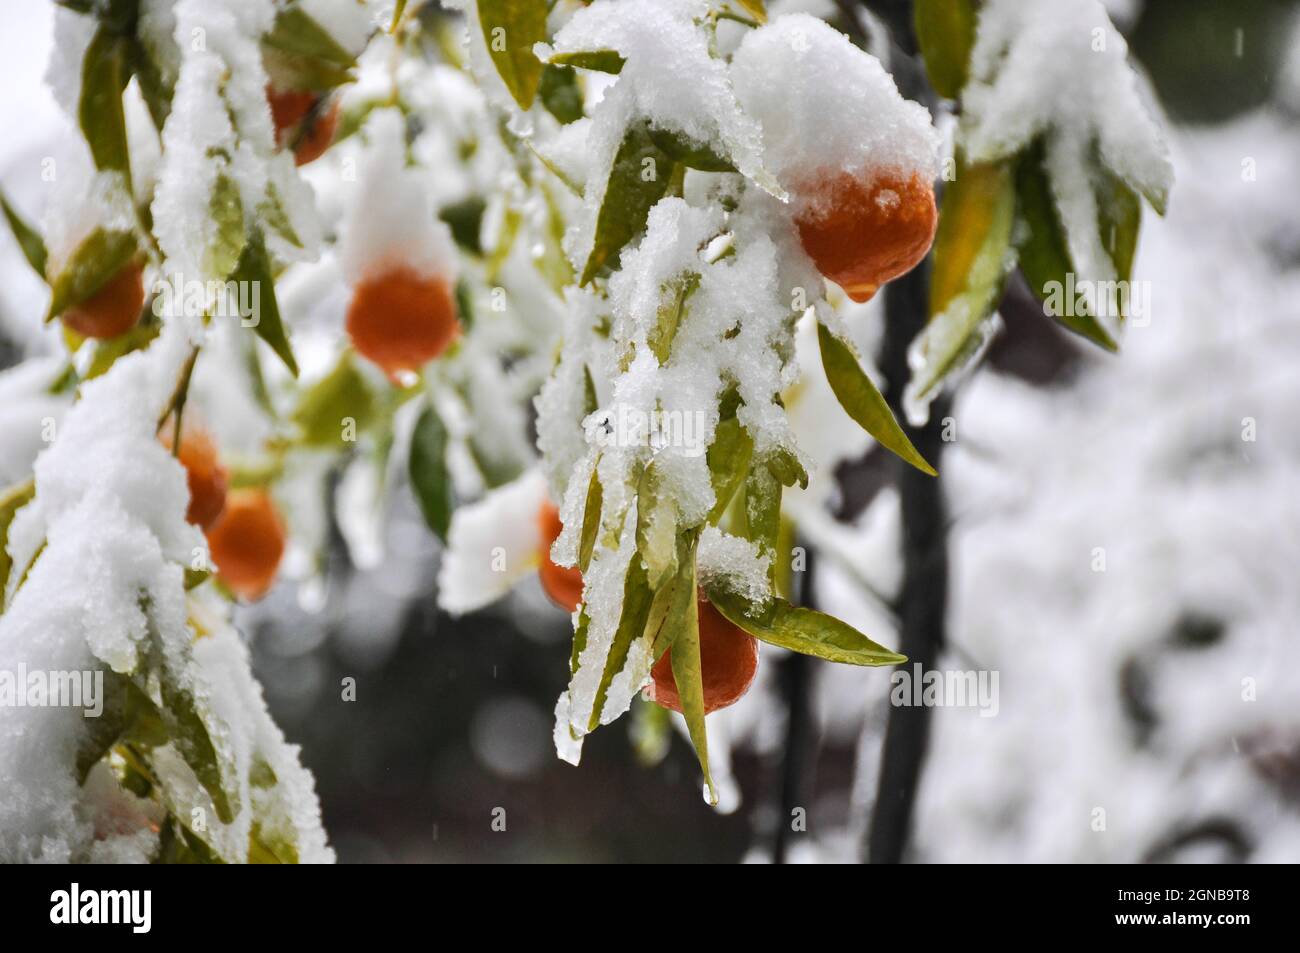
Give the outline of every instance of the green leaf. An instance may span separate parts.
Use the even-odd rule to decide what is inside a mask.
[[[802,489],[806,489],[808,484],[808,475],[803,465],[792,450],[784,448],[779,448],[770,453],[764,464],[778,480],[782,486],[792,487],[797,484]]]
[[[597,220],[593,247],[583,269],[580,285],[588,284],[603,266],[615,267],[624,246],[644,229],[650,210],[667,192],[675,165],[674,161],[654,143],[644,122],[629,127],[613,162]]]
[[[924,473],[933,476],[937,473],[916,449],[896,420],[884,397],[863,370],[849,344],[837,337],[824,324],[818,323],[818,335],[822,364],[832,391],[847,414],[884,447]]]
[[[432,406],[426,406],[421,413],[412,432],[408,469],[411,485],[427,525],[445,544],[450,524],[454,502],[452,481],[446,465],[446,456],[449,439],[446,427]]]
[[[264,36],[262,42],[264,63],[273,87],[280,91],[297,90],[325,91],[349,82],[354,78],[351,71],[356,64],[355,57],[340,45],[328,31],[297,4],[291,4],[280,11],[270,32]]]
[[[439,218],[449,226],[454,240],[462,248],[475,255],[481,255],[483,250],[481,244],[482,222],[486,207],[486,202],[481,196],[472,195],[462,200],[443,207],[439,212]]]
[[[925,398],[933,395],[951,375],[962,369],[985,341],[1010,263],[1010,245],[1015,209],[1015,189],[1010,165],[1003,163],[968,164],[959,153],[956,178],[945,187],[934,249],[930,291],[930,323],[916,343],[922,360],[907,388],[909,397]]]
[[[1109,351],[1118,351],[1118,345],[1104,325],[1085,308],[1076,307],[1083,299],[1066,301],[1064,294],[1049,292],[1048,287],[1067,288],[1067,275],[1076,274],[1064,228],[1057,210],[1044,160],[1044,147],[1041,141],[1021,158],[1017,171],[1016,185],[1020,215],[1024,225],[1024,237],[1019,246],[1020,267],[1030,288],[1051,315],[1066,327]],[[1052,304],[1052,297],[1058,298],[1057,307]]]
[[[732,162],[727,158],[720,156],[707,145],[696,143],[677,133],[651,127],[650,136],[656,146],[678,163],[692,169],[709,172],[724,172],[733,173],[737,171]]]
[[[259,337],[270,346],[296,379],[298,372],[298,367],[283,326],[276,299],[272,267],[260,230],[254,228],[248,236],[238,263],[229,279],[239,282],[252,282],[257,291],[258,310],[253,328]]]
[[[0,191],[0,206],[16,241],[28,262],[42,279],[46,280],[46,264],[48,256],[44,241],[40,234],[22,218],[12,206],[2,191]]]
[[[565,66],[616,75],[621,72],[625,61],[624,57],[615,50],[597,50],[593,51],[578,51],[553,54],[549,62],[554,65]]]
[[[971,0],[916,0],[914,11],[914,26],[917,39],[931,84],[938,94],[948,99],[956,99],[965,85],[968,73],[971,50],[975,41],[976,14]]]
[[[700,529],[694,528],[681,533],[677,540],[676,573],[668,582],[655,592],[646,626],[646,633],[651,641],[651,658],[657,661],[668,651],[685,618],[687,595],[696,592],[695,569],[695,557]]]
[[[570,675],[576,673],[578,669],[580,656],[586,645],[590,621],[585,603],[579,608],[579,618],[575,628],[571,651],[570,666]]]
[[[721,584],[708,586],[707,597],[724,617],[757,639],[802,654],[815,656],[832,662],[868,666],[882,666],[904,663],[906,657],[882,647],[842,621],[813,609],[795,606],[777,597],[763,610],[753,613],[743,598],[729,591]]]
[[[223,172],[217,175],[209,201],[209,214],[216,226],[216,233],[212,243],[208,247],[204,264],[209,274],[222,281],[238,266],[247,240],[242,201],[236,182]]]
[[[543,69],[540,81],[539,91],[544,108],[559,122],[567,125],[583,117],[583,98],[575,70],[569,67],[546,64]]]
[[[369,424],[376,414],[376,398],[366,378],[357,366],[350,351],[345,351],[331,371],[304,392],[292,414],[292,420],[300,427],[303,444],[315,447],[343,447]],[[346,426],[350,419],[352,427]]]
[[[265,198],[259,203],[257,210],[260,220],[289,244],[302,249],[302,242],[292,224],[284,207],[282,199],[274,182],[269,182]]]
[[[770,575],[774,575],[781,522],[782,483],[768,465],[752,466],[746,476],[744,486],[745,492],[744,525],[737,527],[741,536],[757,544],[761,552],[771,556]]]
[[[665,283],[661,290],[660,304],[657,311],[656,324],[648,333],[646,342],[662,367],[667,364],[675,336],[686,311],[687,302],[700,285],[701,275],[695,272],[687,272],[676,276]]]
[[[1118,279],[1127,283],[1131,280],[1142,211],[1141,202],[1136,192],[1121,179],[1103,166],[1099,166],[1097,181],[1094,188],[1098,209],[1098,229],[1103,247],[1112,261]]]
[[[670,638],[670,663],[683,714],[708,790],[710,804],[718,804],[718,795],[710,773],[705,715],[698,613],[698,600],[695,593],[693,562],[687,580],[674,587],[674,611],[670,612],[668,625],[674,630]]]
[[[706,454],[715,502],[706,521],[714,526],[721,520],[737,490],[743,484],[750,465],[753,451],[753,441],[736,416],[734,401],[728,412],[725,400],[719,423],[715,430],[714,440]]]
[[[12,487],[0,494],[0,608],[3,607],[4,596],[12,567],[12,560],[7,550],[9,528],[18,510],[24,506],[34,498],[35,492],[34,480],[30,479],[23,483]]]
[[[131,678],[106,669],[103,673],[102,710],[98,717],[86,719],[86,730],[78,740],[76,756],[76,774],[79,784],[84,783],[86,776],[111,748],[133,733],[151,735],[161,727],[161,715],[152,701]],[[153,741],[164,742],[166,737],[153,737]]]
[[[537,93],[542,73],[542,64],[533,53],[533,45],[547,39],[546,24],[548,6],[545,0],[477,0],[477,8],[485,43],[499,74],[520,108],[526,110],[530,108]]]
[[[637,486],[637,517],[636,536],[638,555],[645,565],[647,581],[651,589],[658,589],[677,569],[678,510],[674,498],[664,490],[661,468],[653,459],[643,472]]]
[[[60,272],[50,280],[51,300],[45,321],[51,320],[69,308],[92,297],[137,255],[138,248],[135,236],[130,232],[96,228],[74,250]]]
[[[162,677],[161,682],[162,706],[161,713],[169,735],[182,757],[194,772],[196,777],[210,796],[219,819],[226,824],[231,823],[238,812],[240,803],[238,789],[225,784],[217,750],[193,694],[175,683],[172,678]]]
[[[142,321],[126,332],[113,338],[94,342],[94,350],[82,380],[91,380],[106,373],[121,356],[146,348],[160,333],[162,325],[156,321]]]
[[[648,583],[645,567],[639,555],[634,553],[631,559],[625,576],[622,611],[604,666],[594,699],[588,730],[593,732],[600,723],[600,715],[605,705],[610,685],[613,679],[625,666],[633,642],[644,635],[654,593]]]
[[[97,169],[123,173],[129,187],[130,177],[128,141],[122,101],[122,94],[130,78],[130,51],[128,38],[101,23],[87,48],[82,65],[81,88],[78,105],[79,124],[92,154]]]
[[[602,511],[602,489],[597,468],[593,466],[585,502],[579,550],[579,571],[585,574],[589,567],[599,533]]]
[[[136,78],[140,91],[155,126],[160,132],[169,116],[174,93],[175,75],[168,76],[152,55],[148,46],[140,37],[132,37],[130,45],[130,67]]]

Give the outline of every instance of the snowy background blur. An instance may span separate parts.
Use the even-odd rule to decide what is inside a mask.
[[[952,573],[947,667],[1000,672],[999,714],[939,708],[920,795],[911,858],[928,861],[1300,861],[1300,421],[1300,6],[1281,0],[1109,0],[1108,9],[1165,108],[1177,181],[1167,217],[1145,216],[1135,278],[1150,285],[1150,316],[1129,329],[1119,358],[1098,356],[1035,315],[1033,298],[1013,284],[1000,310],[1008,329],[959,396],[953,415],[958,439],[946,457]],[[719,816],[700,800],[693,752],[679,736],[661,760],[643,741],[644,710],[591,738],[580,771],[555,759],[550,711],[567,675],[569,625],[532,580],[486,611],[451,620],[434,605],[439,551],[408,497],[395,502],[377,566],[354,567],[339,526],[325,589],[307,592],[287,581],[241,617],[273,716],[315,775],[326,827],[342,861],[732,861],[770,857],[780,799],[785,710],[779,665],[763,665],[757,690],[710,720],[711,741],[729,739],[734,780]],[[858,858],[875,788],[889,684],[883,672],[813,662],[817,745],[807,780],[807,830],[788,845],[794,861]],[[832,557],[818,562],[819,604],[889,645],[898,644],[888,612],[864,597],[863,579],[887,601],[898,581],[896,493],[881,486],[878,454],[841,468]],[[69,129],[42,80],[52,38],[49,0],[8,0],[0,46],[0,185],[22,210],[42,208],[41,160]],[[53,352],[53,330],[41,326],[46,293],[7,231],[0,235],[0,368]],[[38,447],[21,372],[0,373],[0,485],[23,478]],[[835,17],[889,4],[773,3]],[[340,705],[337,686],[347,675],[358,678],[358,701]],[[496,807],[509,816],[505,832],[491,827]]]

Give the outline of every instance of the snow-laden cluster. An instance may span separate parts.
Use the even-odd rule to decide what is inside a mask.
[[[1098,0],[1064,0],[1050,4],[1029,0],[991,0],[981,5],[968,82],[963,91],[963,141],[972,160],[985,161],[1012,156],[1026,149],[1037,137],[1044,137],[1053,195],[1064,222],[1071,256],[1080,276],[1096,281],[1115,280],[1114,268],[1097,232],[1098,211],[1093,188],[1094,149],[1104,165],[1161,209],[1174,177],[1163,137],[1127,60],[1127,46]]]
[[[184,571],[205,564],[203,535],[184,518],[188,497],[184,470],[154,435],[160,415],[174,391],[189,343],[179,326],[171,326],[150,350],[122,358],[107,375],[83,385],[81,398],[60,423],[56,441],[35,460],[35,498],[18,511],[9,529],[7,552],[13,564],[0,623],[0,671],[12,674],[87,673],[102,681],[102,712],[66,703],[6,705],[0,723],[0,762],[5,765],[7,788],[0,806],[0,859],[7,861],[147,861],[160,850],[159,831],[168,812],[228,861],[248,858],[250,838],[294,850],[302,860],[330,860],[310,779],[269,719],[238,636],[221,615],[207,612],[205,625],[191,624]],[[122,732],[141,726],[125,719],[123,705],[153,709],[167,736],[137,739],[158,798],[140,798],[121,783],[123,764],[106,754]],[[221,822],[213,791],[231,808],[229,823]]]

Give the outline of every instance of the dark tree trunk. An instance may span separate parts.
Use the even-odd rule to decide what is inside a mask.
[[[786,703],[787,719],[784,750],[782,754],[778,812],[773,841],[773,863],[786,864],[790,844],[795,832],[793,828],[793,813],[796,808],[807,809],[813,785],[814,755],[817,742],[812,710],[813,684],[813,660],[807,655],[792,652],[780,662],[778,677],[781,691]],[[799,583],[799,599],[802,605],[815,609],[815,598],[813,592],[815,558],[810,547],[805,546],[805,568]]]
[[[897,608],[901,627],[900,651],[909,657],[909,666],[919,663],[927,670],[936,665],[944,643],[947,585],[946,516],[940,481],[896,460],[902,512],[904,576]],[[884,743],[878,789],[865,855],[872,864],[901,862],[908,840],[915,800],[928,739],[931,710],[925,707],[891,707]],[[887,398],[902,422],[901,391],[908,378],[907,347],[928,319],[928,261],[885,289],[886,332],[881,355],[882,370],[888,381]],[[933,403],[928,424],[919,428],[905,428],[917,448],[937,469],[941,466],[943,418],[948,414],[949,400],[943,396]]]

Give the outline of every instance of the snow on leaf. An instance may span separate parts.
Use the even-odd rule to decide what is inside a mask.
[[[929,404],[949,379],[970,365],[990,339],[996,326],[994,311],[1012,261],[1010,249],[1016,197],[1013,170],[1008,162],[969,163],[959,154],[956,176],[944,192],[933,256],[929,323],[913,342],[908,352],[912,375],[904,391],[904,410],[911,424],[918,425],[928,417]]]
[[[1031,0],[990,0],[981,6],[968,83],[963,91],[963,142],[973,161],[989,161],[1023,152],[1039,137],[1047,135],[1047,163],[1055,175],[1085,164],[1086,155],[1096,144],[1102,163],[1148,199],[1162,215],[1173,178],[1167,148],[1138,87],[1137,77],[1126,61],[1127,46],[1098,0],[1066,0],[1048,5]],[[1072,219],[1063,208],[1067,230],[1092,228],[1087,221]],[[1073,177],[1059,189],[1085,189],[1087,184]]]
[[[52,295],[45,321],[51,320],[69,308],[91,297],[117,275],[119,271],[135,257],[138,251],[138,243],[133,232],[96,228],[79,244],[57,273],[49,277]]]
[[[1018,244],[1020,267],[1033,294],[1044,303],[1044,311],[1072,330],[1108,351],[1116,351],[1118,347],[1111,329],[1096,316],[1098,302],[1082,296],[1069,295],[1069,301],[1063,300],[1063,293],[1072,286],[1067,277],[1077,272],[1069,247],[1069,239],[1053,198],[1052,184],[1043,165],[1043,149],[1039,147],[1030,150],[1019,162],[1016,175],[1016,185],[1019,215],[1025,226],[1023,237]]]
[[[621,250],[643,230],[650,210],[668,190],[674,167],[672,159],[655,144],[645,124],[635,124],[629,127],[610,167],[596,221],[592,247],[582,268],[580,283],[584,285],[591,281],[603,267],[616,267]]]

